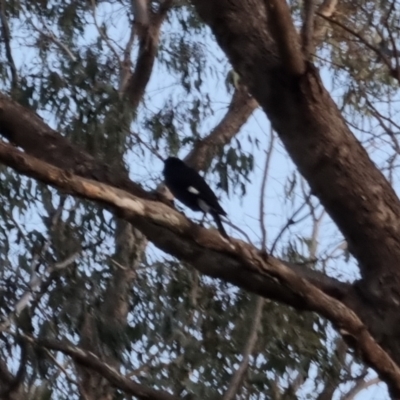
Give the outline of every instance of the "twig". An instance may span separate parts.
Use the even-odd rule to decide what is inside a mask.
[[[367,389],[369,387],[377,384],[381,382],[381,380],[379,377],[375,377],[368,381],[367,381],[363,378],[356,380],[355,386],[346,394],[342,396],[340,400],[353,400],[355,397],[357,395],[363,390]]]
[[[77,61],[77,59],[70,49],[63,43],[58,39],[47,25],[45,20],[42,17],[40,20],[41,25],[46,29],[47,33],[46,33],[35,25],[32,21],[32,18],[26,16],[26,21],[30,24],[32,28],[45,38],[52,42],[53,43],[63,51],[64,51],[67,55],[73,62]]]
[[[235,230],[240,233],[245,237],[248,242],[248,243],[252,243],[252,241],[248,234],[243,230],[236,225],[232,223],[229,219],[224,219],[224,222],[228,225],[230,226]]]
[[[134,132],[131,131],[130,134],[134,137],[135,137],[138,142],[143,145],[154,155],[162,161],[164,161],[164,158],[153,148],[144,141],[143,141],[138,133]]]
[[[262,250],[266,252],[267,234],[264,217],[265,215],[265,194],[267,182],[268,173],[272,156],[275,137],[272,127],[271,126],[270,133],[270,140],[268,149],[266,153],[266,157],[261,188],[260,211],[259,217],[261,233],[262,233],[261,246]]]
[[[305,218],[306,217],[304,217],[299,220],[295,221],[294,219],[299,213],[306,205],[306,201],[304,201],[302,205],[296,210],[294,212],[290,218],[289,218],[276,237],[271,247],[270,254],[272,255],[274,252],[277,244],[279,240],[284,233],[289,227],[290,226],[295,224],[299,222]]]
[[[63,365],[60,364],[50,351],[49,349],[45,349],[45,350],[47,354],[52,360],[57,367],[58,367],[60,371],[62,371],[65,376],[67,380],[67,381],[76,386],[78,386],[78,383],[73,379],[72,379],[70,375]]]
[[[78,61],[77,60],[77,59],[70,49],[55,36],[52,32],[48,34],[41,32],[42,35],[46,38],[52,42],[57,46],[63,51],[65,52],[70,59],[74,62]]]
[[[319,229],[326,212],[323,208],[319,216],[316,216],[316,208],[311,201],[311,197],[309,193],[307,194],[304,186],[304,182],[302,178],[301,183],[301,187],[306,204],[308,205],[313,222],[312,228],[311,239],[309,249],[309,260],[316,260],[317,244],[317,238],[319,234]]]

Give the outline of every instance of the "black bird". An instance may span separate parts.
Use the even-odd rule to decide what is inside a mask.
[[[201,211],[204,213],[210,213],[214,219],[219,231],[224,237],[229,238],[222,224],[220,216],[226,216],[226,213],[220,205],[215,194],[199,173],[194,169],[188,166],[181,160],[175,157],[170,157],[164,160],[165,165],[163,171],[165,183],[176,199],[194,211]]]

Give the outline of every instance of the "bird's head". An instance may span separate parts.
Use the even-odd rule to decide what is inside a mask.
[[[164,160],[164,172],[168,169],[172,169],[182,167],[182,165],[185,165],[183,161],[176,157],[168,157],[168,158]]]

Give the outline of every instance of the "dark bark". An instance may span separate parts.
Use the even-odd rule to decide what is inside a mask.
[[[370,159],[366,151],[348,128],[336,105],[322,84],[317,70],[308,62],[303,73],[300,67],[295,70],[293,60],[298,61],[298,44],[295,38],[285,40],[277,37],[286,29],[293,32],[293,22],[285,16],[281,16],[285,24],[271,23],[268,18],[267,1],[251,0],[245,2],[238,0],[194,0],[197,11],[212,30],[219,44],[230,60],[234,68],[242,77],[250,92],[263,108],[294,162],[347,240],[351,252],[358,261],[363,279],[357,285],[366,305],[359,313],[373,335],[400,364],[399,328],[400,324],[400,272],[398,267],[400,259],[400,203],[392,187]]]

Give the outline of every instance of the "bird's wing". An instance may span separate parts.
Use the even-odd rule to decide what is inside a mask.
[[[202,200],[212,209],[218,213],[223,215],[227,215],[220,205],[217,197],[213,191],[201,175],[199,175],[195,169],[196,175],[189,174],[194,178],[191,181],[187,180],[187,190],[192,193],[195,194]]]

